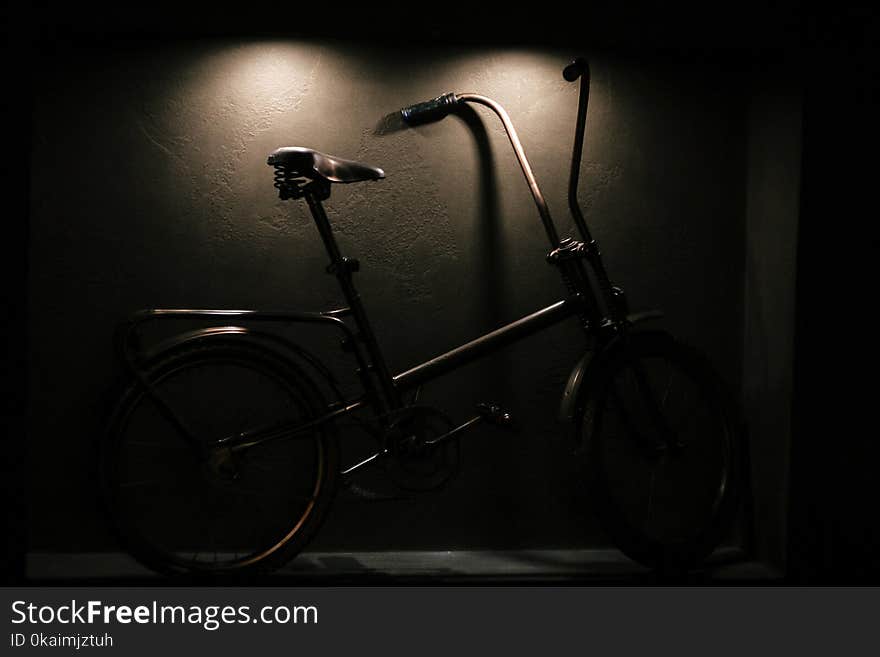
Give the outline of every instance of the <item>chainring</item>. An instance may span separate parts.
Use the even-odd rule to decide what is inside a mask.
[[[452,430],[455,425],[447,415],[430,406],[410,406],[399,411],[385,432],[385,443],[388,447],[390,456],[386,464],[386,473],[398,487],[406,491],[423,492],[440,488],[457,474],[459,466],[459,444],[457,438],[452,438],[436,445],[427,444]]]

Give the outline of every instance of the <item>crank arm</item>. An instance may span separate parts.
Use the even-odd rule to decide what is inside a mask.
[[[444,443],[462,433],[477,423],[482,421],[485,419],[482,415],[478,415],[463,423],[463,424],[436,438],[424,442],[425,445],[434,446]]]
[[[479,403],[477,407],[479,414],[463,423],[463,424],[440,436],[430,441],[425,442],[426,445],[433,446],[447,441],[459,435],[480,421],[484,421],[496,426],[503,428],[510,429],[514,428],[514,423],[511,415],[500,406],[492,403]]]
[[[388,450],[381,450],[340,472],[341,475],[346,476],[388,454]]]

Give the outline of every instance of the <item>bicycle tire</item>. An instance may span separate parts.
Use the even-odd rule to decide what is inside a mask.
[[[736,516],[741,495],[745,450],[743,428],[737,407],[719,375],[701,353],[660,331],[623,335],[621,342],[603,354],[585,387],[577,421],[587,456],[586,471],[588,486],[600,523],[617,547],[629,557],[656,572],[680,575],[703,561],[723,541]],[[683,384],[692,405],[686,413],[669,403],[674,376]],[[643,391],[655,389],[663,390],[656,403]],[[655,365],[666,362],[666,385]],[[665,481],[658,487],[658,473]],[[647,475],[647,484],[639,480]]]
[[[200,455],[175,430],[141,381],[133,381],[125,390],[104,436],[100,451],[102,496],[112,527],[124,548],[141,563],[162,574],[199,576],[266,573],[293,558],[314,536],[326,516],[336,492],[340,450],[331,427],[325,426],[306,437],[283,439],[253,448],[228,460]],[[156,358],[143,372],[143,379],[200,440],[215,439],[272,419],[309,421],[327,408],[318,388],[298,367],[254,345],[232,342],[186,347]],[[159,477],[155,480],[136,478],[151,473]]]

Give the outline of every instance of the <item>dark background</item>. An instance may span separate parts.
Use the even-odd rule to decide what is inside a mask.
[[[429,72],[413,84],[411,66],[479,55],[481,48],[533,48],[546,57],[586,51],[617,85],[608,119],[646,132],[587,145],[586,183],[611,179],[587,201],[610,223],[596,227],[615,274],[635,298],[671,310],[671,327],[709,351],[731,383],[749,385],[749,329],[745,252],[749,237],[749,134],[773,141],[773,104],[760,99],[804,91],[802,144],[789,145],[786,153],[802,152],[791,458],[792,495],[774,498],[788,518],[789,532],[771,529],[789,555],[787,574],[795,581],[863,580],[876,575],[876,522],[871,503],[870,432],[864,422],[873,355],[865,346],[870,332],[851,319],[857,312],[855,286],[869,279],[863,259],[851,256],[858,242],[871,245],[866,160],[873,97],[871,12],[862,11],[808,14],[795,6],[701,14],[683,10],[632,14],[595,7],[571,13],[486,18],[450,8],[413,18],[403,8],[335,13],[332,21],[315,9],[262,8],[251,3],[231,16],[153,5],[147,15],[118,10],[88,11],[46,6],[12,16],[12,89],[20,91],[8,117],[32,162],[8,168],[14,196],[8,245],[20,276],[29,269],[31,297],[11,296],[11,373],[21,372],[12,398],[7,485],[12,495],[10,563],[14,574],[28,534],[33,548],[76,549],[102,547],[101,528],[77,504],[86,499],[88,465],[62,436],[87,434],[98,418],[97,388],[112,372],[107,336],[120,312],[143,305],[263,305],[283,291],[254,287],[242,277],[252,262],[240,254],[194,262],[186,256],[204,235],[189,225],[148,220],[158,214],[169,218],[185,204],[193,216],[207,222],[212,199],[190,197],[204,187],[200,180],[176,199],[165,191],[175,172],[149,169],[144,144],[127,144],[126,115],[160,118],[174,114],[174,107],[150,111],[149,103],[173,97],[163,76],[235,37],[305,37],[367,63],[366,77],[350,71],[349,85],[390,78],[390,94],[333,108],[359,116],[360,135],[339,127],[338,142],[392,157],[375,163],[390,173],[385,195],[405,208],[420,199],[392,186],[393,157],[407,173],[406,186],[433,189],[427,200],[457,199],[437,217],[429,202],[417,212],[425,231],[447,231],[445,245],[469,244],[434,280],[442,282],[454,271],[458,289],[472,290],[466,272],[486,277],[484,315],[471,324],[445,311],[457,289],[413,278],[419,260],[400,270],[390,241],[367,247],[351,225],[351,248],[374,249],[376,269],[362,251],[361,289],[429,303],[433,317],[419,317],[415,303],[406,320],[432,327],[425,345],[405,345],[391,361],[400,368],[543,303],[538,290],[553,286],[517,261],[533,251],[513,238],[496,266],[486,267],[480,248],[492,257],[488,233],[476,233],[478,212],[508,219],[510,203],[516,232],[530,226],[522,185],[494,125],[445,124],[422,135],[376,136],[376,113],[414,100],[406,94],[443,77]],[[595,544],[601,536],[565,513],[566,504],[538,505],[528,517],[553,508],[537,525],[514,528],[507,521],[523,517],[510,470],[528,483],[537,478],[533,453],[520,437],[509,472],[489,482],[486,512],[439,536],[427,521],[413,536],[414,546],[529,545],[536,541]],[[477,89],[510,105],[540,179],[561,216],[565,162],[554,163],[549,150],[566,157],[574,98],[570,89],[559,104],[571,113],[553,126],[517,122],[516,104],[485,88]],[[32,377],[31,408],[44,404],[34,426],[23,423],[25,344],[29,347],[31,372],[42,362],[63,372],[52,389]],[[564,378],[570,346],[559,333],[543,344],[555,348],[559,372],[540,389],[547,401]],[[284,246],[269,232],[249,236],[278,265],[315,269],[320,260],[283,264]],[[259,188],[257,168],[244,203],[265,203],[269,218],[281,219],[283,209]],[[170,266],[144,260],[138,245],[178,244]],[[539,342],[494,364],[521,367],[542,346]],[[757,406],[788,419],[788,401],[758,396]],[[185,159],[194,153],[165,129],[166,150]],[[490,450],[474,449],[476,474],[493,471]],[[541,491],[547,500],[575,502],[563,478],[557,489]],[[339,208],[369,210],[368,197],[351,192]],[[20,439],[26,430],[37,475],[27,474]],[[122,208],[144,233],[114,230]],[[562,456],[541,456],[540,466],[557,473],[567,466]],[[642,213],[655,204],[661,208],[646,235]],[[430,174],[452,160],[460,168],[435,181]],[[330,529],[329,548],[354,540]],[[66,205],[64,226],[51,226],[52,213]],[[101,143],[133,157],[114,162]],[[431,149],[406,156],[407,140]],[[473,371],[465,383],[478,388],[484,373]],[[525,402],[553,413],[541,395]],[[64,400],[64,412],[49,412],[48,400]],[[851,378],[847,363],[858,364],[865,379]],[[629,186],[615,187],[614,162]],[[770,457],[788,459],[786,440]],[[79,313],[86,319],[79,325],[58,325]],[[391,311],[378,300],[376,324]],[[525,415],[539,427],[541,418],[529,405]],[[65,343],[72,335],[83,342],[72,352]],[[479,82],[492,84],[490,63]],[[776,253],[772,234],[760,243]],[[516,401],[527,390],[503,390]],[[38,173],[28,195],[28,169]],[[22,321],[30,303],[31,333]],[[383,274],[397,281],[382,291]],[[212,161],[196,161],[209,176]],[[411,164],[428,156],[431,168]],[[470,496],[465,480],[458,503]],[[125,78],[134,69],[149,79]],[[667,266],[673,252],[680,268]],[[713,321],[699,323],[700,310]]]

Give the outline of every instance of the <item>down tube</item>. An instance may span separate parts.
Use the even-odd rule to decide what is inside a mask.
[[[531,335],[560,322],[583,311],[584,301],[578,296],[563,300],[497,329],[483,336],[440,355],[393,377],[393,381],[398,388],[404,389],[416,386],[425,381],[435,378],[467,364],[502,347]]]

